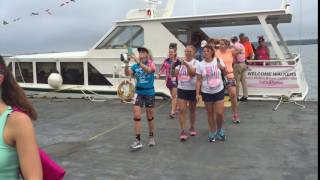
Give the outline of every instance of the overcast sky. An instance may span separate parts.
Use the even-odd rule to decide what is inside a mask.
[[[145,7],[144,0],[78,0],[74,3],[70,3],[62,7],[58,6],[67,0],[52,0],[48,1],[40,0],[0,0],[0,54],[14,54],[33,53],[50,52],[77,51],[88,50],[109,30],[112,25],[112,21],[124,19],[128,10]],[[173,16],[189,15],[196,14],[232,12],[236,12],[253,10],[274,9],[280,8],[281,0],[194,0],[197,8],[193,9],[193,0],[176,0]],[[293,15],[293,22],[290,24],[279,25],[280,30],[286,40],[291,39],[318,38],[318,31],[317,27],[318,23],[318,4],[317,0],[290,0],[291,8]],[[246,33],[254,41],[258,35],[264,34],[261,27],[253,26],[244,28],[234,27],[222,29],[210,30],[209,32],[211,36],[218,36],[229,37],[233,35],[238,35],[240,31]],[[40,16],[30,16],[31,12],[39,12]],[[14,18],[23,18],[16,22],[12,22]],[[44,11],[50,8],[51,16]],[[6,26],[2,25],[3,20],[9,22]],[[167,0],[163,0],[164,6]]]

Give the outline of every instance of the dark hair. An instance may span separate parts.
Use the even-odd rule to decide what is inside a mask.
[[[263,41],[265,41],[263,36],[258,36],[258,42]]]
[[[236,36],[232,36],[234,37],[230,37],[232,38],[230,39],[232,43],[234,43],[238,41],[238,37]]]
[[[29,101],[28,100],[23,90],[18,84],[14,78],[11,72],[7,66],[6,65],[2,56],[0,54],[0,68],[2,69],[4,78],[0,88],[2,88],[2,92],[1,96],[3,101],[5,104],[10,106],[19,108],[22,112],[26,113],[32,120],[36,120],[37,119],[37,115],[36,111]]]
[[[215,56],[215,50],[211,45],[207,45],[202,48],[204,49],[208,49],[212,51],[213,52],[212,57],[213,59]]]
[[[176,51],[177,47],[177,43],[170,43],[169,45],[169,49],[175,49]]]

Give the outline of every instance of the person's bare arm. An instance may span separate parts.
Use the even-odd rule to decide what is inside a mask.
[[[202,77],[203,79],[202,75],[197,74],[196,77],[197,77],[196,82],[196,96],[197,102],[199,102],[201,97],[200,93],[202,80],[203,80]]]
[[[141,62],[139,62],[139,65],[142,69],[144,71],[147,73],[152,73],[156,71],[153,69],[153,68],[146,65]]]
[[[30,118],[23,113],[18,112],[14,112],[8,117],[7,126],[9,131],[11,135],[18,154],[20,167],[21,172],[24,180],[43,180],[42,167],[38,147],[36,140],[34,128]]]
[[[185,61],[184,61],[181,63],[187,67],[187,69],[189,76],[194,77],[196,74],[196,68],[195,68],[190,65]]]

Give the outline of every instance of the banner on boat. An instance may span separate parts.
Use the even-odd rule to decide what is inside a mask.
[[[250,88],[299,88],[297,81],[297,76],[296,72],[295,67],[291,67],[289,66],[285,67],[255,66],[249,66],[247,73],[247,86]]]

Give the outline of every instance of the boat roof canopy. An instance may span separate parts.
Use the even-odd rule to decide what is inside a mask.
[[[205,27],[211,27],[234,26],[254,25],[261,24],[257,16],[261,16],[265,15],[267,17],[266,20],[268,24],[290,23],[292,19],[292,14],[288,13],[283,9],[278,10],[255,11],[247,12],[240,12],[224,14],[199,15],[193,16],[172,17],[166,18],[143,19],[118,21],[116,22],[118,25],[130,23],[135,23],[151,21],[159,21],[163,23],[167,26],[172,26],[176,28],[185,28],[194,26]]]

